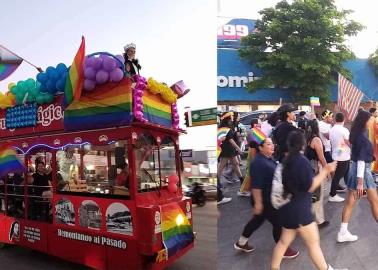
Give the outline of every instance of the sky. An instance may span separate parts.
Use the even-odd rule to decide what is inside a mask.
[[[372,5],[373,1],[369,0],[335,0],[336,6],[340,9],[350,9],[355,11],[348,17],[363,24],[366,28],[355,37],[352,37],[346,42],[349,47],[355,54],[357,58],[366,58],[378,48],[378,33],[377,14],[376,10]],[[218,16],[239,18],[256,19],[260,18],[258,11],[268,7],[273,7],[279,0],[218,0]],[[217,24],[224,22],[228,19],[220,19]]]
[[[6,47],[45,71],[48,66],[55,66],[61,62],[70,66],[84,34],[86,41],[86,54],[103,51],[118,54],[123,53],[123,46],[132,41],[137,45],[136,55],[142,65],[141,76],[152,78],[170,85],[182,79],[192,91],[177,102],[182,121],[185,106],[195,109],[216,107],[216,56],[217,2],[213,0],[195,0],[187,1],[165,0],[141,0],[137,1],[125,0],[85,0],[75,1],[71,0],[61,1],[36,0],[32,1],[8,0],[1,3],[0,30],[0,44]],[[180,137],[180,148],[185,149],[215,149],[215,125],[188,129],[187,134]],[[9,83],[36,77],[37,70],[24,62],[10,77],[0,83],[0,91],[6,92]]]

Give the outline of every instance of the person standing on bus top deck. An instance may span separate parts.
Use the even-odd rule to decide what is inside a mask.
[[[137,74],[138,75],[141,68],[142,68],[135,56],[136,52],[136,46],[134,43],[130,43],[123,47],[125,52],[124,54],[125,62],[125,66],[126,76],[131,77]]]
[[[75,169],[76,163],[76,159],[74,155],[74,149],[72,148],[67,148],[62,156],[61,154],[58,160],[58,166],[60,169],[59,173],[60,173],[64,181],[69,181],[71,178],[71,174]],[[73,166],[72,170],[71,167],[71,166]]]
[[[45,164],[42,162],[40,162],[36,164],[37,172],[33,174],[33,178],[32,182],[33,188],[33,194],[36,196],[42,197],[42,194],[46,191],[51,191],[51,186],[52,186],[48,176],[45,172],[46,172]]]

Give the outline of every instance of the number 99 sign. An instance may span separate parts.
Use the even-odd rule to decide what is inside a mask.
[[[218,28],[218,38],[223,39],[240,39],[240,38],[248,35],[249,34],[248,27],[247,25],[235,25],[227,24]]]

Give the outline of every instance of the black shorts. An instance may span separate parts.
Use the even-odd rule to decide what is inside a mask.
[[[326,158],[327,163],[332,163],[333,161],[331,151],[326,151],[328,152],[324,152],[325,160]]]

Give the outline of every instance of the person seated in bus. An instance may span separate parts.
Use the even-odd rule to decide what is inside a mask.
[[[129,188],[129,171],[128,164],[126,163],[121,164],[123,165],[117,166],[117,167],[116,186]]]

